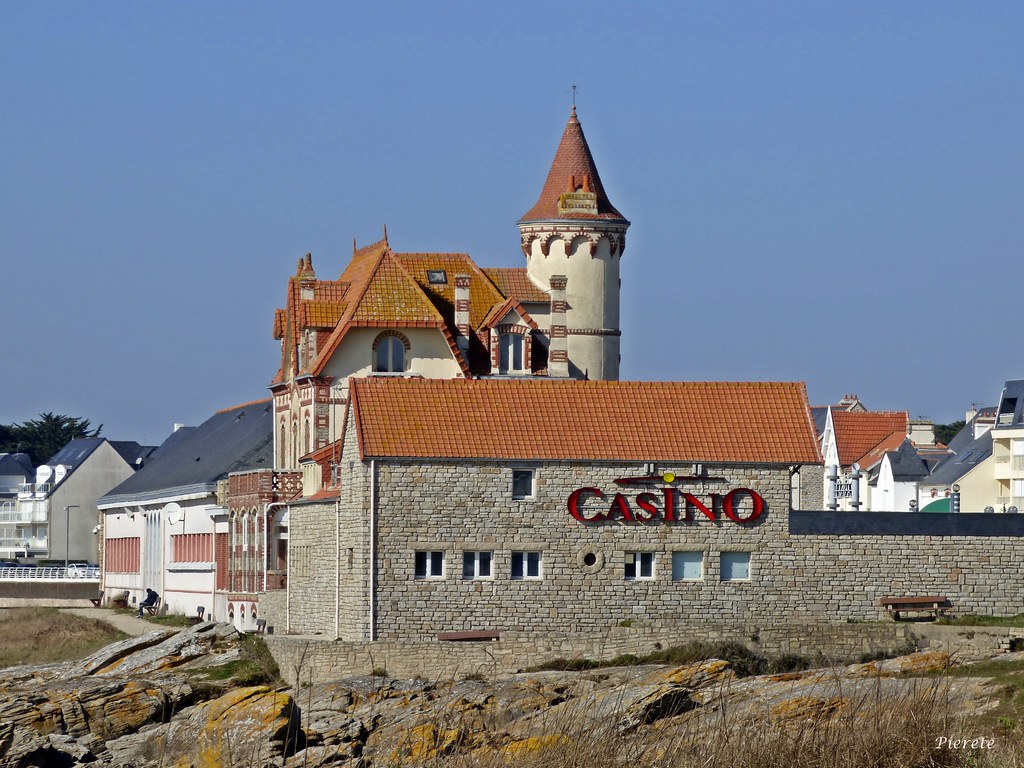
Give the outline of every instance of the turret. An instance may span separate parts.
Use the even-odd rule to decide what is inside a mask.
[[[619,375],[619,295],[620,291],[619,264],[629,223],[611,204],[606,195],[573,105],[572,111],[539,198],[518,223],[528,273],[535,285],[548,289],[554,278],[562,276],[565,286],[565,317],[568,339],[568,374],[573,377],[600,380],[617,380]]]

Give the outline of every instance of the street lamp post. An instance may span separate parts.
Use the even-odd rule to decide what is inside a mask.
[[[74,508],[79,508],[79,505],[68,505],[64,507],[66,521],[65,542],[65,577],[66,577],[69,564],[69,539],[70,517],[70,510]]]

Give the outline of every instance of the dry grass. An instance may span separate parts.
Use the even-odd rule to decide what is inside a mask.
[[[79,659],[104,646],[128,637],[104,622],[71,614],[62,613],[57,609],[17,608],[5,610],[0,618],[0,667],[63,661]]]
[[[531,733],[509,740],[447,722],[430,724],[438,734],[426,761],[411,755],[387,765],[413,765],[452,768],[614,768],[629,766],[648,768],[974,768],[1016,768],[1024,766],[1024,738],[1016,731],[997,732],[979,723],[972,713],[959,711],[948,680],[921,680],[899,695],[885,694],[881,686],[871,693],[825,699],[795,699],[743,715],[724,706],[698,709],[633,730],[616,721],[595,723],[586,711],[534,723]],[[990,748],[954,749],[938,745],[940,737],[968,739],[979,737],[994,739]]]

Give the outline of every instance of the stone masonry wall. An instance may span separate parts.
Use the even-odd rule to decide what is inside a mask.
[[[691,522],[628,522],[621,519],[584,523],[570,517],[566,499],[575,488],[601,488],[606,499],[587,498],[585,516],[607,511],[617,489],[637,514],[636,493],[654,491],[660,503],[662,484],[615,486],[614,479],[648,474],[642,465],[598,465],[578,463],[416,462],[391,461],[377,463],[377,533],[376,636],[370,630],[370,532],[371,466],[356,461],[347,466],[340,500],[292,507],[292,546],[308,547],[314,558],[301,577],[293,555],[289,631],[354,641],[436,641],[438,632],[492,630],[542,637],[559,634],[588,635],[631,624],[676,632],[696,623],[756,623],[762,627],[780,627],[792,622],[832,624],[887,619],[877,601],[888,596],[936,594],[948,596],[956,612],[1006,616],[1024,612],[1024,548],[1019,537],[902,535],[789,534],[790,476],[786,467],[706,467],[710,480],[686,479],[694,471],[689,465],[656,467],[682,477],[673,486],[711,505],[711,494],[738,488],[752,488],[766,500],[761,517],[745,524],[695,513]],[[542,552],[542,579],[512,580],[512,553],[518,551]],[[694,581],[673,580],[672,552],[701,552],[703,577]],[[492,577],[477,579],[463,578],[463,552],[492,552]],[[415,552],[441,551],[445,567],[440,578],[415,578]],[[749,579],[723,580],[722,554],[730,552],[749,553]],[[536,470],[533,498],[512,500],[512,471],[519,466]],[[637,552],[654,553],[654,578],[627,580],[625,563]]]

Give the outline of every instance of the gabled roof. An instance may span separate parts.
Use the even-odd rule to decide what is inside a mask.
[[[538,325],[522,306],[522,305],[517,299],[509,298],[494,306],[481,323],[481,328],[489,329],[500,323],[501,320],[511,312],[516,313],[524,323],[534,330],[538,329]]]
[[[145,466],[101,498],[97,506],[106,507],[140,503],[170,497],[213,493],[218,480],[226,478],[229,473],[272,466],[272,403],[267,399],[219,411],[197,427],[178,429],[155,451]]]
[[[892,436],[896,433],[900,435],[900,440],[890,445],[890,449],[895,449],[906,435],[909,421],[907,412],[891,412],[849,411],[832,409],[831,415],[840,464],[846,467],[858,462],[884,441],[896,439]],[[874,461],[880,460],[881,454]]]
[[[99,437],[95,438],[84,438],[72,439],[59,450],[45,465],[49,466],[61,465],[69,469],[69,473],[82,464],[106,439]]]
[[[535,285],[529,277],[527,268],[483,268],[482,270],[502,295],[510,298],[514,298],[523,303],[549,303],[550,297],[545,291]]]
[[[556,152],[541,194],[534,206],[522,218],[520,222],[573,219],[604,219],[625,221],[624,217],[612,206],[606,194],[574,107],[571,114]],[[560,211],[559,203],[563,194],[583,191],[596,195],[596,213],[588,212]]]
[[[110,445],[121,457],[130,466],[134,469],[140,468],[145,462],[156,450],[156,446],[143,446],[134,441],[110,441]]]
[[[895,431],[885,437],[881,442],[874,446],[860,457],[856,461],[862,470],[869,470],[879,464],[886,453],[897,450],[907,438],[906,432]]]
[[[485,379],[455,380],[353,378],[350,401],[361,457],[458,458],[529,460],[658,461],[789,464],[821,463],[803,383],[643,382]]]
[[[1008,380],[1004,384],[1001,394],[994,429],[1019,428],[1024,426],[1024,380]]]
[[[917,482],[927,477],[936,461],[923,458],[909,439],[904,439],[897,450],[887,452],[893,479],[899,482]]]
[[[0,476],[10,477],[14,477],[18,476],[23,477],[27,480],[34,477],[35,471],[29,455],[24,453],[0,453]]]

